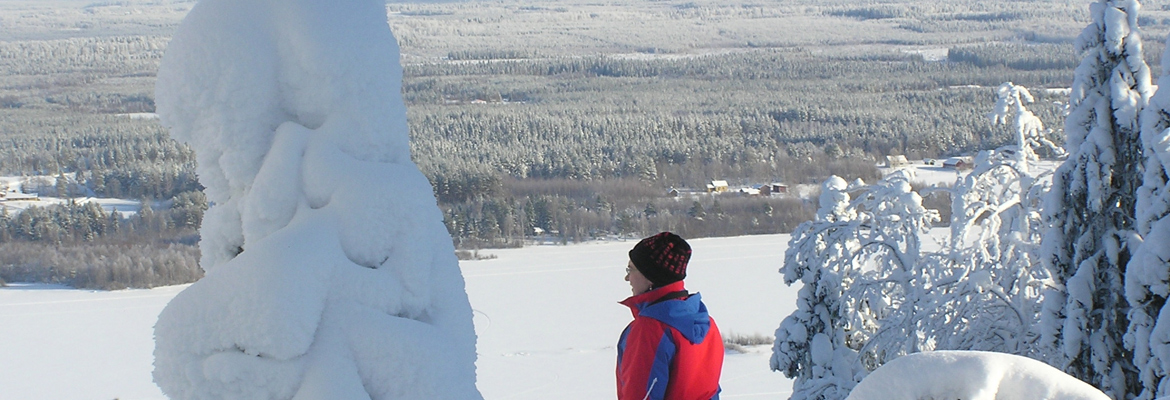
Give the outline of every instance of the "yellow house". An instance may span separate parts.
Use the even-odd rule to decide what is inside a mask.
[[[723,180],[714,180],[707,184],[707,193],[717,193],[728,192],[729,188],[727,181]]]

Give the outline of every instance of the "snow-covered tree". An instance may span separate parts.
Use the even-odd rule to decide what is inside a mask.
[[[842,399],[867,372],[900,355],[922,350],[913,320],[918,296],[920,249],[918,236],[937,219],[937,214],[921,207],[921,197],[911,190],[908,173],[899,170],[871,187],[849,187],[842,178],[832,177],[824,185],[817,219],[801,225],[793,235],[781,271],[787,284],[800,280],[804,285],[798,297],[798,309],[784,320],[776,332],[771,367],[795,378],[793,399]],[[856,199],[851,199],[850,192],[858,193]]]
[[[957,184],[953,193],[950,245],[932,266],[934,300],[923,307],[928,316],[923,320],[925,334],[934,338],[936,349],[995,351],[1035,357],[1040,356],[1038,347],[1041,294],[1051,275],[1038,259],[1038,245],[1043,230],[1040,208],[1052,174],[1032,175],[1028,164],[1034,160],[1020,159],[1020,154],[1032,154],[1027,143],[1014,148],[980,152],[975,162],[975,169]]]
[[[789,285],[799,280],[803,283],[797,302],[797,310],[783,321],[775,334],[776,338],[770,363],[772,369],[782,371],[790,378],[796,378],[792,399],[843,399],[865,373],[855,348],[849,347],[841,298],[843,289],[851,282],[853,265],[849,263],[856,246],[849,242],[857,233],[850,226],[856,218],[855,210],[849,207],[850,197],[846,191],[847,185],[843,179],[834,176],[823,184],[817,221],[801,224],[792,237],[781,272]]]
[[[411,160],[397,44],[387,25],[384,2],[376,0],[202,0],[190,12],[173,37],[159,70],[156,91],[159,118],[177,140],[188,143],[197,153],[200,178],[210,204],[203,221],[200,246],[206,276],[177,295],[160,314],[155,329],[155,381],[169,397],[188,399],[475,399],[475,340],[471,310],[454,250],[429,183]]]
[[[1024,168],[1028,166],[1021,162],[1037,159],[1035,149],[1040,146],[1055,152],[1057,156],[1063,155],[1063,150],[1048,139],[1049,131],[1045,129],[1041,120],[1026,108],[1026,104],[1034,102],[1034,99],[1026,87],[1005,82],[997,90],[997,102],[995,111],[991,115],[993,123],[1007,125],[1010,117],[1014,114],[1014,119],[1012,123],[1016,137],[1015,159],[1019,162],[1017,168]]]
[[[1098,387],[1114,398],[1123,399],[1136,395],[1138,384],[1131,356],[1122,343],[1128,325],[1128,304],[1123,295],[1125,268],[1132,251],[1130,240],[1143,159],[1139,131],[1138,116],[1150,95],[1150,73],[1143,60],[1137,18],[1139,4],[1133,0],[1100,0],[1091,5],[1092,22],[1077,39],[1075,48],[1085,57],[1076,70],[1070,100],[1070,113],[1065,122],[1067,159],[1057,171],[1044,206],[1045,219],[1050,225],[1042,243],[1043,261],[1053,269],[1055,288],[1046,294],[1042,318],[1044,341],[1059,356],[1049,361],[1063,367],[1069,373]]]
[[[935,349],[992,351],[1039,357],[1038,338],[1041,294],[1051,275],[1038,259],[1038,245],[1042,231],[1041,204],[1050,182],[1051,173],[1034,174],[1031,165],[1038,159],[1033,149],[1038,146],[1055,147],[1046,137],[1042,122],[1024,106],[1033,99],[1026,88],[1008,82],[1000,86],[996,110],[992,115],[993,123],[1012,125],[1017,137],[1017,145],[980,153],[971,172],[959,180],[952,192],[951,234],[948,246],[924,266],[932,279],[927,303],[922,305],[921,330],[934,344]]]
[[[1146,158],[1142,184],[1139,188],[1135,209],[1135,230],[1143,241],[1140,245],[1129,244],[1134,253],[1127,266],[1125,275],[1126,295],[1131,307],[1128,316],[1130,323],[1125,346],[1132,351],[1142,388],[1137,399],[1151,399],[1170,395],[1170,382],[1167,375],[1170,370],[1170,313],[1166,313],[1165,304],[1170,294],[1170,238],[1170,189],[1167,185],[1170,168],[1170,58],[1170,53],[1163,53],[1162,73],[1157,90],[1141,114],[1142,125],[1141,136]]]

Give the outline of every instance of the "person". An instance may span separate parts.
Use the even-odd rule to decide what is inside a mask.
[[[685,240],[671,232],[663,232],[642,240],[630,250],[625,279],[630,284],[633,295],[620,303],[631,309],[634,319],[621,334],[617,348],[618,354],[616,375],[619,400],[667,399],[674,400],[700,400],[717,399],[721,390],[719,382],[724,353],[722,338],[699,293],[689,294],[684,286],[687,264],[691,255],[691,248]]]

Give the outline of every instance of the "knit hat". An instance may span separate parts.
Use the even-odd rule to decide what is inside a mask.
[[[686,277],[686,269],[691,253],[691,249],[688,243],[680,237],[670,232],[663,232],[641,240],[629,253],[629,258],[640,273],[644,276],[656,287],[662,286],[682,280]]]

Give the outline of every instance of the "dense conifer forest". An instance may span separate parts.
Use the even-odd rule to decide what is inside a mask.
[[[1050,129],[1051,138],[1059,143],[1067,94],[1078,60],[1071,42],[1088,19],[1087,1],[894,2],[800,1],[794,2],[628,1],[605,5],[582,2],[477,1],[442,3],[387,3],[389,20],[403,51],[404,85],[415,161],[432,182],[452,238],[463,249],[524,245],[535,241],[563,243],[609,237],[636,237],[666,229],[691,237],[787,232],[812,217],[816,205],[795,194],[764,196],[702,193],[711,180],[727,180],[734,188],[783,182],[794,189],[836,176],[873,182],[887,154],[927,159],[964,155],[1010,143],[1010,129],[990,123],[996,86],[1009,81],[1031,88],[1037,102],[1028,106]],[[126,218],[82,203],[42,207],[0,215],[0,279],[54,281],[87,287],[153,286],[198,278],[197,224],[205,204],[195,174],[195,156],[187,146],[172,141],[152,113],[154,75],[171,33],[193,2],[91,3],[60,1],[6,3],[0,22],[0,176],[29,176],[26,188],[53,197],[112,197],[142,200],[149,212]],[[1148,4],[1143,14],[1147,63],[1157,72],[1170,17],[1162,6]]]

